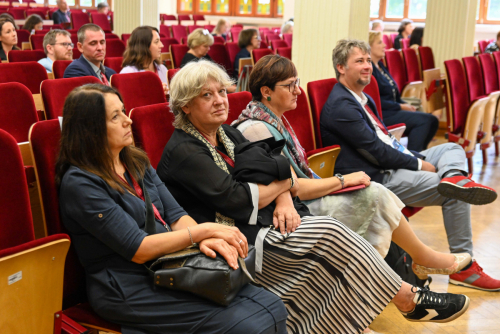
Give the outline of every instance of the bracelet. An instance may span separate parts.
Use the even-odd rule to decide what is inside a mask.
[[[189,235],[189,237],[191,242],[191,246],[195,246],[195,244],[193,240],[192,235],[188,226],[187,228]]]
[[[294,187],[295,183],[295,180],[292,176],[290,179],[290,184],[291,184],[289,189],[292,189]]]

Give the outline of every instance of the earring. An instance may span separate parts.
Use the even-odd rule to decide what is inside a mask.
[[[269,95],[267,98],[267,101],[271,101],[271,97]]]

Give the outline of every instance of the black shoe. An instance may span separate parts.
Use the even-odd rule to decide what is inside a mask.
[[[412,292],[417,292],[414,301],[416,304],[414,310],[408,313],[401,312],[408,321],[419,322],[435,322],[442,323],[451,321],[461,316],[469,307],[469,298],[465,295],[446,293],[436,293],[429,290],[427,286],[416,291],[414,291],[412,287]]]

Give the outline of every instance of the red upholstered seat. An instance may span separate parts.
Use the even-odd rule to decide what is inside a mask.
[[[12,15],[13,16],[15,20],[24,20],[25,18],[25,8],[19,8],[11,7],[10,9],[9,7],[8,13]]]
[[[19,48],[22,48],[22,43],[25,42],[29,42],[30,34],[31,33],[26,30],[22,29],[20,29],[16,31],[18,40],[18,42],[17,44]]]
[[[31,45],[32,50],[44,50],[43,45],[43,43],[44,35],[40,35],[37,34],[29,36],[29,40]]]
[[[34,61],[36,62],[43,58],[47,58],[44,52],[40,50],[23,50],[25,51],[17,50],[13,50],[8,53],[8,57],[9,63],[22,62]]]
[[[205,19],[204,15],[193,15],[193,19],[196,25],[196,21],[205,21]]]
[[[383,119],[382,109],[381,104],[381,100],[379,91],[378,84],[374,76],[372,75],[371,79],[369,84],[364,88],[363,93],[370,96],[374,101],[377,109],[378,114],[381,119]]]
[[[119,91],[123,99],[124,106],[127,114],[134,108],[154,104],[167,102],[166,99],[162,83],[158,75],[152,72],[145,71],[143,72],[124,74],[116,74],[111,76],[111,85]]]
[[[401,39],[401,46],[403,50],[408,48],[410,47],[409,42],[409,38],[405,38]]]
[[[180,43],[181,42],[181,38],[186,38],[188,37],[187,30],[186,26],[180,25],[173,25],[171,26],[172,34],[173,38],[177,39]]]
[[[101,81],[95,77],[91,76],[86,76],[84,77],[67,78],[55,80],[47,80],[42,83],[41,88],[41,93],[46,116],[48,120],[63,116],[63,110],[65,99],[74,88],[87,84],[96,83],[101,84]]]
[[[43,66],[36,62],[26,62],[24,63],[6,63],[0,64],[0,83],[17,82],[21,83],[27,87],[31,92],[33,94],[40,94],[40,85],[42,81],[48,79],[46,70]]]
[[[251,93],[247,91],[229,94],[228,95],[229,111],[228,118],[225,123],[230,125],[233,121],[237,119],[241,113],[252,99]]]
[[[46,18],[47,12],[41,9],[26,9],[25,11],[26,15],[26,19],[27,18],[31,15],[35,14],[40,16],[44,21]]]
[[[213,44],[208,52],[208,55],[212,58],[214,62],[219,64],[223,66],[223,67],[230,76],[232,76],[234,69],[228,53],[227,50],[224,45],[220,44]]]
[[[293,34],[283,34],[283,40],[287,43],[289,47],[292,47]]]
[[[190,21],[191,19],[190,15],[178,15],[177,17],[179,24],[180,25],[182,21]]]
[[[178,20],[177,19],[175,15],[174,15],[163,14],[163,20],[170,21]]]
[[[278,47],[279,48],[288,47],[288,44],[283,40],[271,40],[271,45],[273,50],[276,51]]]
[[[142,148],[147,154],[154,169],[156,169],[158,164],[161,159],[162,154],[165,147],[172,134],[175,129],[172,124],[175,116],[170,111],[168,103],[161,103],[135,108],[131,111],[130,116],[133,122],[132,127],[135,145]]]
[[[433,53],[431,48],[426,46],[421,46],[417,49],[419,50],[419,54],[421,65],[421,69],[422,71],[435,68],[435,65]]]
[[[309,107],[307,96],[303,89],[300,87],[301,94],[297,96],[297,105],[296,109],[285,112],[284,116],[288,121],[293,129],[301,145],[306,152],[312,151],[316,149],[315,139],[312,116]]]
[[[465,72],[467,80],[468,87],[469,101],[473,101],[485,95],[484,84],[479,62],[476,57],[471,56],[462,58],[463,64],[464,64]]]
[[[278,47],[276,51],[278,55],[282,56],[283,57],[287,58],[291,60],[292,52],[291,47]]]
[[[85,24],[90,23],[90,19],[88,15],[84,13],[79,13],[74,11],[76,10],[72,10],[71,12],[71,16],[72,28],[74,29],[78,29]]]
[[[479,59],[482,71],[484,82],[485,93],[488,94],[500,90],[499,83],[497,72],[497,67],[495,63],[491,54],[479,54]]]
[[[53,62],[52,69],[53,70],[52,72],[54,76],[55,79],[59,79],[64,77],[64,73],[66,69],[71,63],[73,61],[69,60],[57,60]]]
[[[121,38],[117,35],[113,33],[109,32],[105,32],[105,36],[106,40],[113,39],[119,39]]]
[[[226,42],[223,37],[219,36],[213,36],[214,40],[214,44],[223,44],[223,46]]]
[[[484,53],[487,46],[490,42],[491,41],[485,40],[480,40],[482,41],[478,41],[478,48],[480,53]]]
[[[240,27],[233,25],[230,29],[231,40],[234,42],[238,42],[240,31],[241,33],[242,27]]]
[[[9,83],[0,83],[0,105],[2,106],[0,109],[0,128],[8,132],[19,143],[28,141],[28,135],[31,125],[38,122],[38,116],[32,94],[23,84],[15,82]]]
[[[413,81],[421,81],[422,79],[422,71],[421,73],[418,57],[415,50],[411,48],[407,48],[402,50],[403,55],[405,64],[408,81],[412,82]]]
[[[262,40],[260,44],[260,49],[269,49],[269,46],[266,41]]]
[[[321,148],[323,147],[322,142],[320,128],[320,117],[322,109],[328,98],[328,97],[336,83],[339,82],[334,78],[330,78],[332,79],[327,79],[312,81],[307,84],[307,88],[311,109],[314,127],[315,137],[316,143],[316,147]]]
[[[122,41],[126,44],[124,45],[127,45],[127,42],[131,35],[132,34],[122,34],[121,37]]]
[[[254,49],[251,54],[253,59],[254,64],[255,64],[263,57],[267,55],[272,55],[274,54],[271,50],[266,48],[267,49]]]
[[[385,57],[387,65],[388,70],[396,83],[401,94],[403,89],[407,82],[406,70],[400,52],[397,50],[390,50],[386,52],[386,57]]]
[[[497,71],[496,71],[498,78],[499,84],[500,86],[500,51],[496,51],[498,52],[493,52],[492,55],[494,59],[496,65]]]
[[[171,27],[166,25],[162,25],[164,24],[160,25],[160,34],[164,34],[166,38],[172,38]]]
[[[392,33],[391,35],[390,33],[390,38],[393,46],[394,46],[395,38],[396,38],[398,34],[396,33]]]
[[[160,38],[161,43],[164,45],[162,49],[163,54],[164,53],[166,53],[170,52],[170,45],[177,45],[180,43],[174,38]]]
[[[106,42],[106,57],[122,57],[125,50],[125,45],[123,41],[119,39],[107,39]]]
[[[280,35],[276,34],[271,34],[267,33],[266,36],[266,40],[268,44],[272,44],[270,43],[274,40],[281,40],[281,39]]]
[[[234,64],[235,58],[239,51],[241,50],[237,42],[226,42],[225,47],[228,53],[231,63],[232,64]]]
[[[30,144],[32,149],[34,162],[36,166],[37,176],[39,183],[42,202],[48,235],[52,235],[67,232],[61,221],[59,213],[59,201],[57,189],[55,182],[55,165],[59,148],[59,143],[61,135],[60,125],[58,120],[49,120],[47,121],[39,122],[32,127],[30,134]],[[73,245],[71,246],[67,254],[64,274],[63,307],[64,313],[68,312],[68,316],[74,320],[95,327],[97,326],[104,330],[120,331],[120,326],[108,322],[98,316],[92,311],[88,305],[86,296],[85,273],[78,259]]]
[[[210,32],[211,32],[215,29],[215,25],[209,24],[205,25],[204,24],[204,29],[206,29]]]
[[[99,26],[106,32],[111,32],[111,27],[108,18],[106,14],[102,14],[93,12],[93,13],[90,14],[90,17],[93,23]]]
[[[383,34],[383,41],[386,46],[387,49],[389,49],[393,48],[393,44],[391,39],[389,35]]]
[[[187,27],[188,29],[188,33],[190,34],[195,30],[199,28],[203,28],[203,26],[195,25],[191,25]]]
[[[122,69],[123,57],[106,57],[104,61],[104,65],[116,71],[116,73],[120,73],[120,72]]]
[[[185,54],[188,52],[189,48],[185,45],[180,44],[178,45],[170,45],[170,53],[171,55],[174,68],[180,68],[180,65]]]
[[[170,85],[171,81],[177,72],[181,70],[178,68],[174,69],[169,69],[167,72],[167,79]]]

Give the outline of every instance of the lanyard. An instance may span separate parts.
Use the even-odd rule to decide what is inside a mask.
[[[235,167],[235,162],[228,156],[222,152],[216,147],[211,144],[207,137],[202,134],[202,135],[209,143],[218,153],[225,161],[228,164],[233,168]],[[201,132],[200,133],[201,135]]]
[[[388,132],[385,127],[381,122],[377,116],[376,116],[368,105],[367,103],[365,106],[365,110],[373,117],[381,131],[385,134],[388,135]]]

